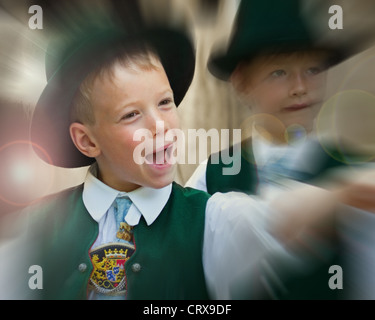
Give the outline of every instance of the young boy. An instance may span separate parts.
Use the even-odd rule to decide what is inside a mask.
[[[141,142],[135,140],[134,133],[139,129],[148,129],[153,142],[166,132],[159,132],[156,123],[163,120],[165,131],[179,127],[176,105],[180,103],[192,79],[194,68],[194,54],[190,41],[183,33],[165,28],[140,30],[136,33],[127,33],[117,29],[92,28],[87,32],[76,34],[57,51],[61,56],[57,58],[52,46],[46,54],[54,53],[54,61],[47,61],[47,74],[51,75],[34,113],[31,134],[33,141],[48,154],[54,165],[68,167],[91,166],[84,184],[49,197],[31,208],[32,223],[42,236],[36,235],[34,264],[42,266],[44,279],[43,298],[94,299],[146,299],[207,299],[202,262],[202,244],[207,194],[182,188],[173,182],[175,166],[168,162],[173,143],[163,141],[161,147],[155,146],[152,153],[144,155],[145,161],[141,165],[133,159],[135,148]],[[162,157],[162,164],[153,160]],[[118,212],[123,215],[116,222]]]

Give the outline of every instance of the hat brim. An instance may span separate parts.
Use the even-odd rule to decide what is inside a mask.
[[[36,105],[32,119],[30,136],[32,141],[39,147],[34,149],[40,157],[47,162],[52,161],[52,165],[60,167],[73,168],[87,166],[93,163],[96,159],[87,157],[76,148],[71,139],[69,131],[70,123],[70,107],[77,90],[84,79],[99,64],[101,59],[107,59],[112,50],[104,50],[117,44],[137,42],[146,44],[156,50],[160,58],[174,93],[174,98],[176,106],[180,104],[186,93],[194,76],[195,62],[195,55],[191,40],[186,33],[166,28],[146,28],[135,34],[127,34],[123,32],[117,32],[109,37],[102,38],[98,41],[91,41],[78,47],[56,72],[51,76]],[[49,159],[44,155],[48,155]]]
[[[330,56],[327,62],[329,67],[333,67],[348,58],[352,54],[348,48],[327,45],[313,44],[309,39],[301,38],[282,38],[275,40],[271,43],[263,43],[256,46],[249,44],[248,47],[241,51],[237,51],[230,47],[226,53],[221,49],[213,49],[211,54],[208,60],[207,67],[210,73],[217,78],[224,81],[229,81],[232,74],[241,61],[250,59],[258,54],[267,53],[286,52],[290,52],[302,50],[324,50],[330,53]]]

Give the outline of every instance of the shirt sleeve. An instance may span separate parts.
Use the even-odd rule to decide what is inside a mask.
[[[284,248],[268,231],[268,222],[273,212],[266,202],[257,197],[249,196],[245,194],[236,192],[223,193],[215,193],[208,201],[206,209],[206,218],[203,251],[203,263],[207,286],[212,299],[232,299],[238,296],[238,292],[236,292],[236,285],[243,280],[247,281],[254,276],[255,269],[266,255],[271,252],[283,255],[289,260],[289,254]]]
[[[206,160],[199,164],[199,165],[196,169],[193,174],[187,182],[186,181],[185,187],[189,187],[193,188],[207,192],[206,177],[206,172],[208,159],[206,159]]]

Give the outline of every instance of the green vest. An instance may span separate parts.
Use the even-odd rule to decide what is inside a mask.
[[[225,193],[226,192],[235,191],[244,192],[250,194],[255,194],[258,186],[258,177],[251,145],[251,140],[248,139],[241,142],[241,148],[237,149],[230,147],[229,151],[229,155],[233,157],[233,164],[237,161],[242,164],[239,173],[235,175],[223,175],[223,168],[232,166],[229,164],[224,164],[222,160],[221,152],[219,152],[219,163],[213,163],[212,155],[209,157],[206,172],[206,180],[207,192],[212,195],[217,192]],[[240,150],[241,152],[234,153],[233,150]],[[240,158],[240,160],[236,159]]]
[[[202,262],[202,253],[206,203],[209,197],[207,193],[189,188],[184,188],[173,182],[171,196],[156,221],[148,227],[142,216],[138,225],[133,228],[136,251],[125,264],[127,283],[127,299],[208,299]],[[29,264],[41,265],[43,272],[43,289],[40,293],[42,299],[86,299],[88,282],[93,268],[89,255],[89,251],[98,234],[98,224],[93,220],[83,204],[82,197],[83,184],[48,197],[32,209],[32,233],[39,232],[38,240],[39,246]],[[137,264],[142,268],[133,268],[133,264]]]
[[[258,186],[258,175],[254,157],[252,150],[252,142],[250,138],[241,142],[241,148],[236,148],[230,147],[229,154],[235,159],[240,158],[241,167],[239,173],[235,175],[223,175],[223,168],[228,168],[233,164],[225,164],[222,161],[221,150],[218,157],[213,157],[212,155],[209,157],[206,172],[206,180],[207,192],[212,195],[216,192],[226,192],[235,191],[244,192],[248,194],[256,194]],[[342,154],[336,150],[329,150],[326,152],[320,145],[316,144],[316,149],[314,153],[317,162],[315,172],[305,176],[302,181],[307,183],[314,184],[314,179],[323,175],[327,170],[344,165],[346,165]],[[212,158],[219,159],[219,163],[213,163]],[[350,159],[356,159],[354,155],[350,155]],[[233,154],[233,150],[239,150],[241,151]]]

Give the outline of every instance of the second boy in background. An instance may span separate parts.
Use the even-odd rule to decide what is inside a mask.
[[[326,70],[348,57],[348,52],[334,43],[321,45],[306,19],[301,12],[302,1],[271,1],[243,0],[239,7],[228,49],[223,53],[214,52],[211,56],[208,67],[212,74],[218,78],[230,82],[242,103],[251,109],[252,120],[248,129],[251,133],[249,138],[242,141],[238,154],[232,147],[233,155],[241,160],[241,171],[235,175],[223,175],[223,168],[230,166],[224,163],[219,155],[219,163],[215,162],[216,157],[211,157],[199,166],[186,185],[206,191],[211,194],[218,192],[240,191],[250,194],[263,194],[287,179],[311,183],[329,169],[344,164],[343,159],[330,157],[320,145],[314,133],[314,124],[324,100],[326,85]],[[286,270],[286,276],[280,276],[280,284],[287,281],[288,285],[277,285],[273,279],[284,272],[281,261],[274,262],[274,275],[266,272],[267,268],[259,268],[264,274],[257,278],[268,279],[273,283],[265,294],[269,297],[283,299],[336,298],[337,291],[331,291],[327,285],[328,266],[339,262],[339,255],[335,242],[335,232],[333,227],[332,231],[333,243],[322,245],[319,251],[324,257],[310,257],[306,260],[309,267],[305,274],[303,263],[296,269]],[[312,238],[312,243],[316,242],[318,248],[321,244],[321,240]],[[273,263],[268,261],[269,271]],[[230,250],[228,246],[223,242],[223,246]]]

